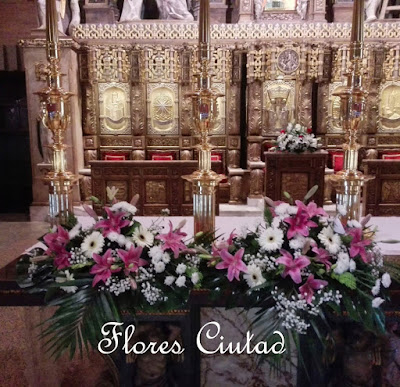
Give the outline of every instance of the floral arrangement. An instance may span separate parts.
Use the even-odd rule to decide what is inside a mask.
[[[312,201],[306,204],[312,192],[305,197],[305,203],[298,201],[289,203],[267,200],[270,206],[265,211],[264,221],[253,231],[243,230],[238,234],[232,232],[227,240],[200,233],[190,240],[182,230],[183,223],[174,228],[171,222],[165,232],[157,221],[148,229],[135,220],[136,207],[132,203],[118,202],[104,209],[104,218],[98,218],[94,212],[88,209],[94,219],[92,227],[85,229],[73,218],[70,224],[56,229],[44,236],[42,248],[37,248],[22,257],[18,266],[20,286],[35,292],[44,292],[46,302],[59,307],[49,321],[43,336],[50,336],[49,345],[56,357],[69,347],[71,354],[89,344],[95,347],[100,339],[101,326],[107,321],[119,321],[122,309],[130,312],[171,310],[185,307],[192,289],[210,289],[211,296],[231,296],[231,305],[240,304],[260,308],[255,324],[262,324],[264,339],[268,340],[275,330],[279,330],[299,347],[300,336],[312,332],[323,342],[329,334],[331,317],[344,315],[371,331],[384,333],[384,316],[380,305],[388,298],[387,290],[391,282],[390,270],[383,265],[382,256],[372,240],[367,217],[361,222],[351,221],[344,225],[336,218],[330,217]]]
[[[307,128],[299,124],[295,124],[289,123],[286,130],[282,130],[276,141],[276,149],[283,152],[297,153],[301,153],[306,151],[311,152],[317,151],[320,147],[318,140],[312,132],[310,128]]]

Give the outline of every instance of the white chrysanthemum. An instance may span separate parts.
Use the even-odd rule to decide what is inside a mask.
[[[200,278],[200,277],[198,272],[194,272],[191,276],[191,280],[194,285],[196,285],[198,282]]]
[[[181,263],[179,264],[178,265],[176,269],[176,273],[179,274],[184,274],[186,270],[187,266],[185,264]]]
[[[380,291],[380,287],[381,283],[380,279],[377,279],[375,282],[375,284],[371,290],[372,295],[376,296],[377,295],[378,295]]]
[[[120,234],[119,234],[116,241],[121,247],[125,246],[127,240],[126,239],[124,235]]]
[[[379,297],[372,299],[372,307],[375,308],[379,308],[380,306],[384,301],[385,300]]]
[[[65,273],[65,277],[56,277],[55,281],[58,283],[60,283],[72,281],[75,279],[72,273],[69,272],[69,270],[67,270],[63,273]],[[61,287],[61,289],[68,293],[74,293],[77,291],[78,287],[76,286],[64,286],[66,287]]]
[[[168,286],[170,286],[174,283],[175,279],[175,277],[173,276],[167,276],[164,281],[164,284]]]
[[[339,251],[340,247],[342,243],[341,239],[339,235],[334,233],[333,229],[330,227],[324,227],[318,235],[318,237],[328,251],[332,254],[337,254]]]
[[[122,211],[127,212],[133,215],[135,215],[137,211],[137,208],[131,204],[125,201],[120,201],[122,202],[118,202],[113,205],[112,204],[111,210],[115,212],[116,211]]]
[[[288,209],[288,213],[289,215],[293,215],[297,214],[298,210],[298,207],[296,206],[291,205],[291,207],[290,205]]]
[[[275,207],[274,210],[277,216],[282,216],[282,217],[288,214],[288,210],[290,206],[288,203],[281,203]]]
[[[350,261],[349,270],[350,272],[354,272],[356,269],[356,263],[352,258]]]
[[[289,245],[291,249],[295,250],[302,249],[304,246],[307,240],[304,236],[298,235],[297,236],[293,238],[289,241]]]
[[[80,223],[78,223],[68,232],[70,240],[74,239],[80,233],[82,226]]]
[[[107,235],[107,237],[110,241],[115,242],[117,241],[120,234],[116,232],[113,231],[111,232]]]
[[[175,282],[178,287],[181,287],[185,286],[186,281],[186,277],[182,275],[178,277]]]
[[[348,220],[347,225],[348,227],[353,228],[360,228],[362,227],[360,223],[356,220]]]
[[[283,243],[283,237],[284,239],[283,231],[279,229],[271,227],[266,228],[268,229],[263,230],[258,238],[258,241],[260,246],[262,250],[270,252],[275,251],[281,248]]]
[[[283,217],[282,218],[280,217],[274,217],[271,223],[271,227],[275,228],[279,228],[281,224]]]
[[[149,249],[149,256],[157,262],[158,261],[162,259],[164,253],[161,247],[162,246],[156,245]]]
[[[340,215],[345,216],[346,214],[346,209],[344,205],[342,205],[338,204],[336,207],[337,211]]]
[[[170,262],[171,258],[169,254],[168,253],[164,253],[162,256],[162,261],[166,264],[168,264]]]
[[[382,284],[385,288],[388,288],[391,284],[391,278],[389,274],[390,273],[384,273],[381,280]]]
[[[156,263],[155,262],[154,266],[156,273],[161,273],[165,270],[165,266],[164,262],[160,261]]]
[[[135,244],[141,247],[149,247],[153,245],[154,241],[154,234],[151,232],[146,228],[142,226],[138,226],[134,231],[131,238]]]
[[[246,281],[249,287],[252,288],[258,286],[262,284],[266,281],[265,279],[262,275],[262,273],[259,267],[254,264],[251,264],[247,266],[247,270],[246,274],[243,275],[243,277]]]
[[[340,275],[341,274],[348,271],[350,268],[350,258],[348,254],[343,252],[340,252],[338,255],[336,266],[334,270],[335,273]]]
[[[94,253],[99,254],[100,254],[103,248],[105,242],[104,238],[100,232],[96,231],[94,231],[84,239],[81,245],[81,249],[82,251],[87,257],[92,258]]]

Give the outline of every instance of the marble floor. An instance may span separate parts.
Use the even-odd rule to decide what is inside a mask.
[[[28,247],[36,243],[38,238],[47,232],[50,224],[43,222],[11,221],[0,221],[0,267],[2,267],[9,262],[16,258]]]

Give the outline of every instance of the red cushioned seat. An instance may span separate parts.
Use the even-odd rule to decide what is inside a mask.
[[[400,160],[400,153],[384,153],[386,154],[382,154],[382,159],[385,160]]]

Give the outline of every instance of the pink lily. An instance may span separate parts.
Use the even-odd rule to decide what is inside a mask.
[[[307,280],[305,284],[299,287],[299,289],[300,293],[309,305],[312,301],[312,298],[314,294],[314,290],[319,290],[328,285],[328,281],[314,279],[314,275],[310,275]]]
[[[312,249],[312,251],[316,254],[315,259],[316,261],[325,265],[327,271],[331,269],[332,263],[330,260],[331,256],[329,254],[326,250],[322,248],[317,248],[319,247],[315,246]]]
[[[227,276],[229,281],[233,281],[233,278],[239,279],[240,272],[247,272],[247,267],[242,260],[244,253],[244,247],[236,252],[234,256],[229,253],[227,249],[223,249],[220,254],[222,261],[216,265],[216,269],[228,269],[228,273]]]
[[[170,249],[173,251],[175,259],[176,258],[178,258],[180,251],[185,250],[186,248],[185,244],[182,242],[183,238],[188,234],[181,232],[178,230],[174,232],[173,229],[172,223],[170,220],[170,229],[168,233],[156,236],[156,239],[158,239],[164,242],[162,246],[163,251]]]
[[[57,252],[60,248],[64,248],[70,240],[69,235],[67,230],[60,226],[58,226],[56,232],[48,234],[44,236],[44,241],[47,245],[49,247],[47,251],[46,250],[46,254],[50,255],[53,252]]]
[[[128,276],[130,272],[137,272],[139,268],[139,267],[147,265],[147,261],[144,260],[140,258],[141,254],[142,254],[143,248],[141,247],[136,247],[136,248],[132,245],[128,251],[123,250],[118,248],[117,252],[122,261],[124,262],[125,266],[124,273]]]
[[[309,234],[309,227],[317,227],[316,223],[310,220],[308,213],[304,211],[302,207],[298,207],[298,211],[294,217],[289,217],[284,219],[284,222],[290,225],[289,229],[287,233],[289,239],[291,239],[298,234],[307,237]]]
[[[233,230],[227,240],[223,240],[217,241],[216,242],[212,244],[212,256],[220,256],[220,252],[224,249],[229,249],[229,247],[233,245],[233,240],[236,236],[236,235]]]
[[[113,273],[121,271],[121,267],[112,268],[114,261],[115,261],[111,254],[112,254],[112,249],[108,249],[105,254],[101,256],[95,253],[93,254],[93,258],[96,263],[91,269],[90,273],[95,275],[92,286],[94,287],[99,281],[103,281],[105,283],[110,278]]]
[[[112,232],[120,233],[122,228],[128,226],[130,223],[130,221],[126,219],[125,220],[121,219],[126,215],[124,212],[113,213],[110,209],[106,207],[105,210],[109,218],[98,221],[94,227],[96,229],[103,228],[103,236],[106,237]]]
[[[304,256],[300,256],[295,259],[290,252],[282,249],[281,252],[282,256],[277,259],[276,262],[285,266],[284,271],[281,276],[285,278],[288,274],[292,278],[293,282],[297,283],[297,284],[301,282],[301,269],[305,268],[310,264],[310,260]]]
[[[54,265],[58,268],[56,269],[61,270],[70,266],[69,257],[70,259],[71,253],[67,251],[64,247],[57,247],[57,248],[54,252],[56,256],[54,260]]]
[[[370,245],[372,243],[371,240],[367,239],[363,240],[362,237],[363,236],[362,231],[360,228],[353,228],[348,231],[348,232],[353,238],[350,244],[350,256],[353,258],[359,255],[364,262],[367,263],[369,262],[369,258],[367,257],[367,253],[365,249],[365,247]]]
[[[323,208],[318,207],[314,201],[310,202],[307,206],[302,202],[298,200],[295,201],[295,202],[297,206],[307,213],[310,218],[314,217],[315,216],[327,216],[327,214],[323,209]]]

